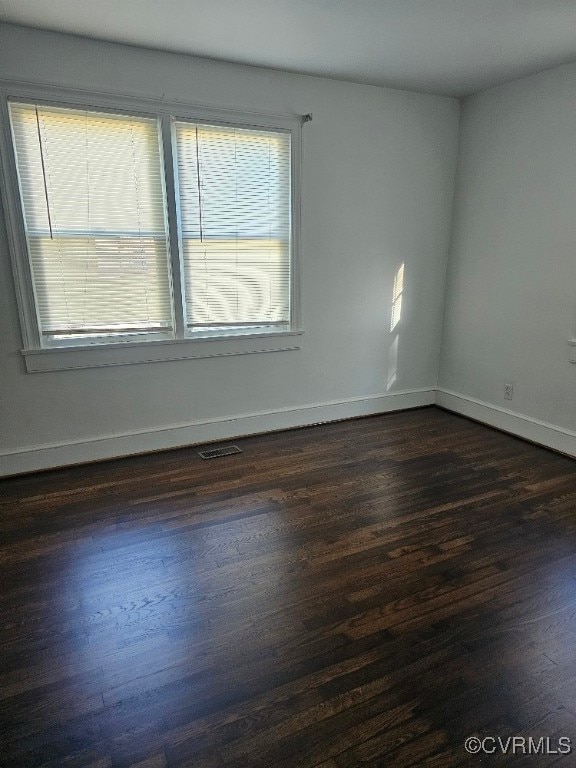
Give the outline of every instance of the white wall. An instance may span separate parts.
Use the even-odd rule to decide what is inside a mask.
[[[437,379],[445,271],[457,146],[459,108],[456,100],[296,75],[126,47],[4,25],[0,27],[0,78],[109,92],[165,98],[195,104],[288,114],[314,112],[314,121],[303,128],[303,192],[302,313],[305,332],[301,350],[221,359],[192,360],[51,373],[26,373],[20,351],[22,347],[4,226],[0,220],[0,459],[4,473],[186,443],[433,401]],[[394,273],[405,263],[405,287],[401,320],[394,334],[390,335],[390,313]],[[397,363],[389,349],[398,335]],[[237,418],[264,412],[263,417]],[[389,396],[407,390],[413,394]]]
[[[576,365],[569,363],[570,351],[567,343],[576,333],[576,65],[567,65],[471,97],[463,102],[453,235],[447,283],[447,295],[440,379],[440,388],[464,397],[440,394],[437,401],[464,413],[576,455]],[[513,401],[504,401],[504,383],[514,384]]]

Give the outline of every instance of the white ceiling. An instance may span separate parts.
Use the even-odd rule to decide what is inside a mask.
[[[347,80],[443,94],[461,96],[562,63],[576,59],[576,0],[91,0],[0,0],[0,20],[36,27],[160,49]]]

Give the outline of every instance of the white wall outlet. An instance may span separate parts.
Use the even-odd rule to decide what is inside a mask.
[[[505,384],[504,387],[504,399],[507,400],[512,400],[513,398],[513,384]]]

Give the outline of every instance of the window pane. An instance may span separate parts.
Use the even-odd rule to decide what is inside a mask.
[[[27,236],[41,330],[44,337],[59,338],[77,334],[85,338],[113,333],[168,331],[172,328],[172,315],[163,180],[156,120],[103,113],[11,103],[10,109]]]
[[[290,312],[290,237],[291,223],[290,134],[282,132],[257,130],[181,122],[176,122],[180,214],[182,231],[187,323],[189,327],[289,324]]]

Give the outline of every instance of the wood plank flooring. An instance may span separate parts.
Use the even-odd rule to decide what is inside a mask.
[[[10,479],[0,483],[1,539],[0,734],[4,766],[183,768],[351,768],[358,766],[437,768],[474,765],[551,766],[576,764],[576,462],[433,407],[235,441],[244,453],[203,462],[193,448]],[[572,738],[574,755],[466,755],[464,739],[469,735]]]

